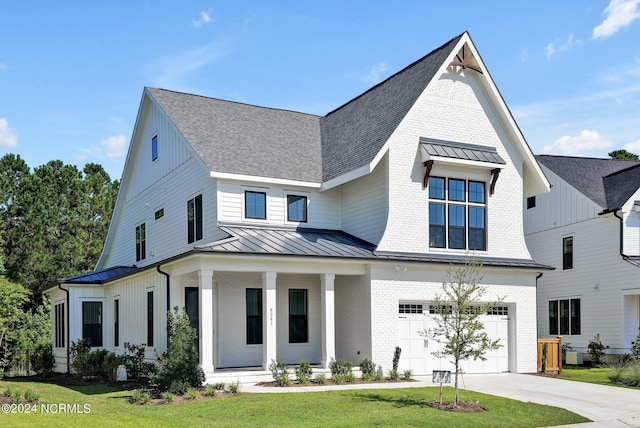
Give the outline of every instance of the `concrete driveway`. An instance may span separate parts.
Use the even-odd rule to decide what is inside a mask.
[[[466,389],[513,399],[564,408],[591,419],[593,423],[572,425],[572,427],[599,427],[603,428],[634,427],[640,427],[640,390],[592,384],[551,378],[533,375],[505,373],[503,374],[477,375],[464,375],[460,387]]]

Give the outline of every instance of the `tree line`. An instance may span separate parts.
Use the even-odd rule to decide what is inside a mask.
[[[0,378],[3,372],[3,367],[10,366],[30,351],[34,351],[37,344],[50,346],[49,304],[42,291],[57,285],[60,278],[92,270],[100,256],[120,183],[112,179],[100,164],[89,163],[80,171],[77,166],[54,160],[32,170],[19,155],[7,154],[0,158]]]

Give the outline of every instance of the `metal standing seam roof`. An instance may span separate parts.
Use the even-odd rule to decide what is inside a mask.
[[[453,142],[425,138],[421,138],[420,143],[422,148],[429,156],[433,156],[474,161],[506,165],[506,161],[497,153],[497,149],[493,147]]]
[[[103,284],[119,277],[122,277],[141,269],[135,266],[116,266],[104,269],[81,274],[65,278],[60,282],[64,283],[89,284]]]

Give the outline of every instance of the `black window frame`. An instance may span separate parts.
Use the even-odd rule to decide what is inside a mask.
[[[66,346],[65,338],[66,334],[65,325],[65,320],[66,316],[65,309],[65,302],[54,305],[54,324],[55,322],[54,346],[57,348],[65,348]]]
[[[152,289],[147,292],[147,336],[146,347],[154,347],[154,293]]]
[[[309,343],[308,304],[308,289],[289,289],[289,343]],[[304,302],[300,303],[298,300],[297,302],[298,296],[302,296]],[[296,300],[294,303],[294,295]],[[297,313],[301,311],[302,313]]]
[[[526,208],[529,209],[535,208],[536,206],[536,196],[532,196],[527,198],[527,204]]]
[[[157,134],[152,137],[151,143],[152,161],[152,162],[157,160],[158,158],[158,138]]]
[[[307,211],[308,200],[307,196],[291,194],[287,195],[287,221],[292,222],[306,223],[308,220],[308,209]],[[292,205],[302,200],[303,201],[302,208],[302,215],[299,219],[298,217],[292,218]],[[297,214],[297,210],[293,212]]]
[[[114,347],[119,347],[120,330],[119,325],[119,312],[120,314],[119,305],[119,299],[114,299]]]
[[[248,219],[267,220],[267,197],[266,192],[246,190],[244,193],[244,217]],[[262,202],[263,203],[259,204],[255,201],[249,201],[250,195],[255,197],[262,196]],[[262,206],[262,213],[256,212],[252,212],[252,215],[250,215],[250,208],[256,209],[256,207]]]
[[[193,197],[187,201],[187,227],[188,243],[190,244],[203,239],[203,201],[202,194]]]
[[[446,248],[458,250],[468,250],[487,251],[488,244],[487,239],[487,183],[482,181],[433,176],[429,177],[428,184],[429,212],[429,248]]]
[[[103,306],[101,301],[84,301],[82,304],[82,338],[88,342],[91,347],[103,347]],[[97,307],[98,322],[93,322],[91,323],[87,322],[87,318],[93,314],[89,312],[89,305]]]
[[[554,299],[548,301],[549,329],[549,334],[563,336],[567,335],[574,336],[581,335],[581,298],[566,298],[564,299]]]
[[[146,259],[146,223],[142,223],[136,227],[135,235],[136,243],[136,262],[138,262]]]
[[[574,259],[574,241],[573,236],[567,236],[563,238],[563,255],[562,259],[563,266],[563,270],[569,270],[573,269]]]
[[[259,345],[263,344],[263,303],[262,288],[246,288],[246,345]]]

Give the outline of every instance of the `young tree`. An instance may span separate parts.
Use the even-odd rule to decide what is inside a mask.
[[[442,290],[443,294],[437,296],[432,305],[438,308],[434,320],[436,325],[432,329],[424,330],[420,334],[443,345],[441,349],[432,354],[439,358],[449,357],[455,368],[455,380],[454,387],[455,393],[454,408],[458,403],[459,399],[458,388],[458,376],[461,372],[460,367],[461,361],[471,359],[487,360],[484,356],[488,351],[500,348],[499,340],[491,340],[484,330],[480,317],[487,314],[490,308],[500,302],[502,298],[495,302],[481,302],[486,289],[480,285],[483,277],[481,264],[475,261],[466,260],[464,264],[457,266],[451,266],[448,270],[448,281],[443,283]]]

